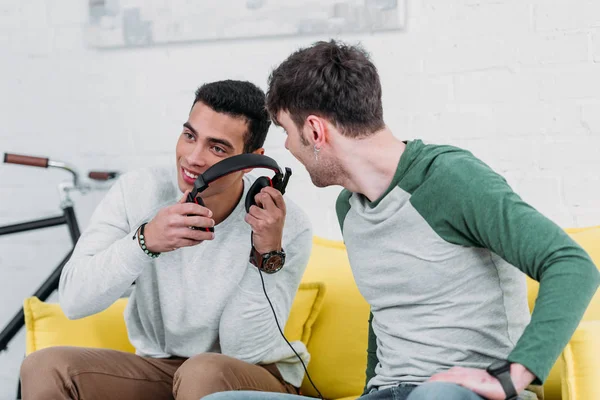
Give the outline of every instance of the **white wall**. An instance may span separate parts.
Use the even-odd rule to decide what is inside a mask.
[[[408,32],[340,37],[351,42],[361,41],[371,53],[382,77],[386,122],[399,138],[416,138],[466,147],[503,174],[524,198],[563,227],[600,224],[600,77],[600,2],[557,0],[409,0]],[[195,88],[204,82],[229,78],[250,80],[265,88],[268,71],[298,47],[308,45],[319,37],[214,42],[128,50],[97,50],[86,48],[82,30],[87,17],[86,0],[1,0],[0,11],[0,151],[48,156],[75,164],[82,169],[118,169],[123,171],[158,162],[172,162],[175,142],[191,104]],[[66,251],[68,238],[65,229],[55,228],[47,231],[0,238],[0,326],[10,318],[23,299],[34,291]],[[56,184],[64,177],[60,172],[0,165],[0,224],[56,214],[58,208]],[[303,169],[283,150],[283,133],[274,128],[268,140],[267,153],[295,169],[288,193],[311,214],[316,235],[336,239],[340,238],[333,207],[338,188],[314,189]],[[0,353],[0,399],[11,398],[24,347],[22,334],[15,340],[9,352]],[[103,193],[97,192],[77,199],[77,209],[83,227]]]

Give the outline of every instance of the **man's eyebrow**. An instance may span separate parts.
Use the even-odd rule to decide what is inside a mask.
[[[206,141],[212,142],[210,143],[220,144],[230,149],[231,150],[235,150],[233,145],[228,141],[224,139],[210,137],[206,139],[208,140]]]
[[[182,125],[196,135],[198,135],[198,132],[193,128],[189,122],[186,122]]]
[[[223,145],[224,146],[231,150],[235,150],[234,145],[233,147],[232,143],[225,139],[217,138],[213,137],[209,137],[205,139],[211,143]],[[189,122],[184,122],[183,126],[188,129],[197,136],[198,136],[198,132],[193,128]]]

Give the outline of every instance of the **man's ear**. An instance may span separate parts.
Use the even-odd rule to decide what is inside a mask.
[[[251,154],[255,154],[264,155],[265,151],[262,147],[252,152]],[[243,169],[243,173],[246,174],[252,171],[253,169],[254,168]]]
[[[306,124],[308,132],[309,137],[307,139],[315,146],[320,149],[327,141],[328,127],[327,122],[324,118],[314,115],[309,115],[306,119]]]

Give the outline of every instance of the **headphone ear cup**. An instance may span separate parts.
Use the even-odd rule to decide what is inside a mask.
[[[256,205],[255,197],[263,188],[273,186],[270,178],[264,176],[260,176],[262,177],[257,178],[250,188],[246,196],[245,201],[246,212],[249,212],[249,210],[252,205]]]

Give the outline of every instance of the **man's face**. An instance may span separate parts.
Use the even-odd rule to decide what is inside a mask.
[[[338,184],[338,178],[341,172],[340,164],[332,157],[321,151],[316,156],[314,147],[308,139],[312,134],[312,130],[305,124],[302,130],[298,129],[288,112],[280,111],[277,116],[277,120],[285,131],[287,135],[285,146],[292,154],[295,158],[303,164],[309,174],[314,185],[318,187],[323,187]]]
[[[176,160],[178,168],[178,181],[179,187],[182,192],[193,189],[194,182],[198,175],[204,173],[209,167],[226,158],[243,153],[244,146],[244,137],[248,129],[248,123],[242,118],[233,117],[226,114],[217,112],[201,102],[196,102],[189,115],[188,121],[183,126],[183,130],[178,140],[176,148]],[[213,182],[202,194],[203,198],[226,192],[234,188],[233,184],[241,179],[244,173],[240,171],[225,176]]]

